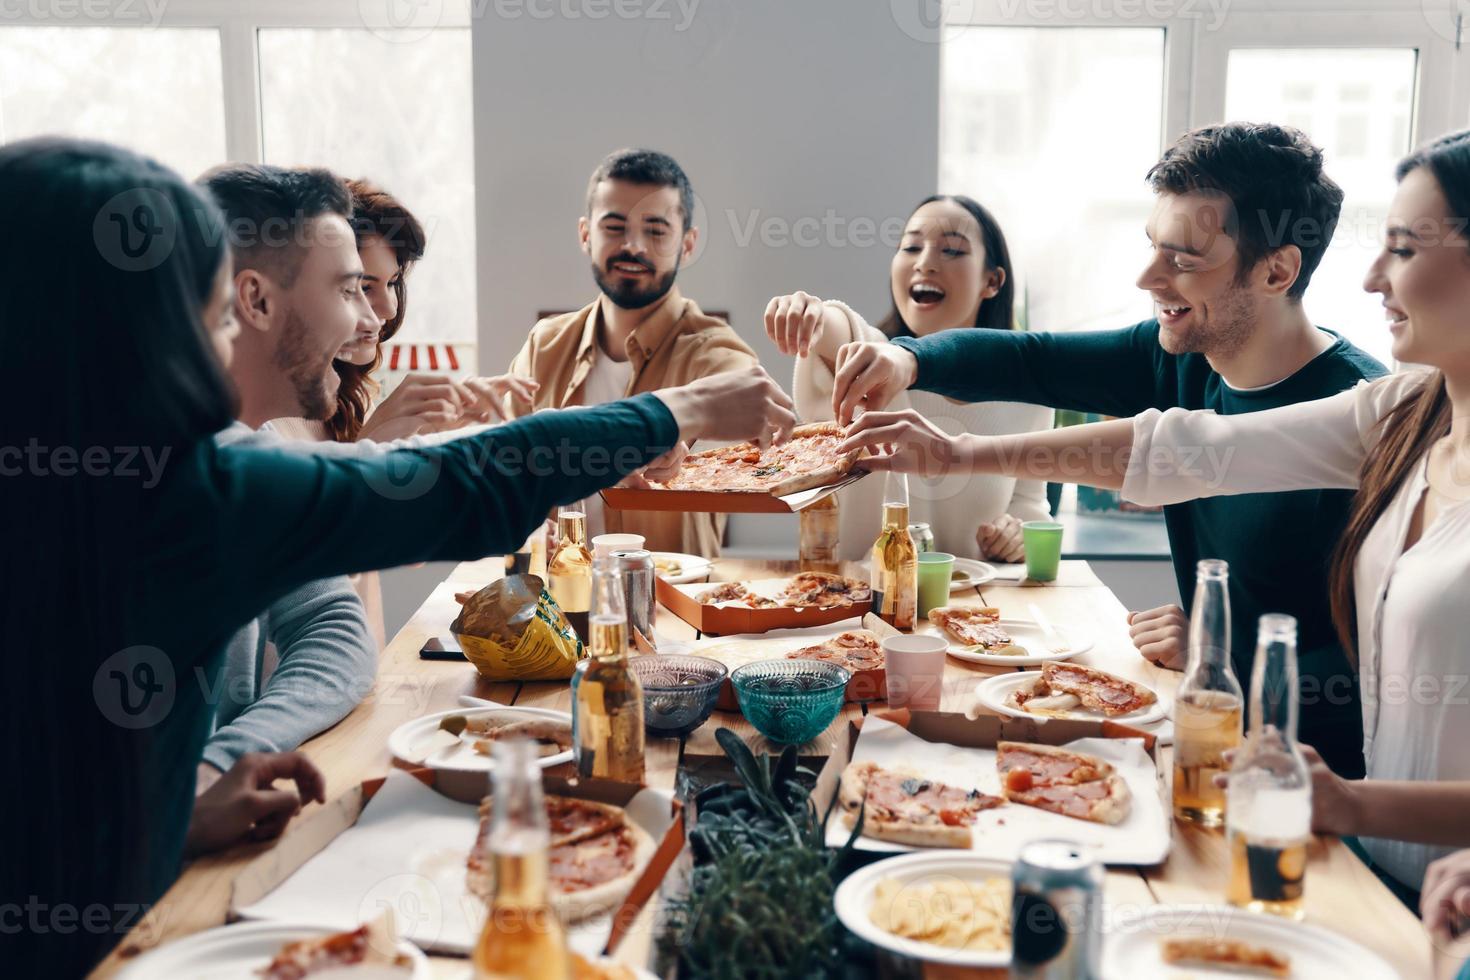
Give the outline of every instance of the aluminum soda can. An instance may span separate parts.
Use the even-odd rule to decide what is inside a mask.
[[[636,645],[637,639],[633,631],[640,633],[649,643],[653,643],[653,627],[656,616],[655,567],[651,552],[643,549],[614,551],[612,556],[617,563],[623,581],[625,604],[630,629],[629,642]]]
[[[1021,850],[1013,869],[1012,921],[1013,953],[1010,977],[1031,980],[1091,980],[1100,976],[1103,868],[1086,847],[1074,841],[1045,839],[1028,842]]]
[[[936,551],[935,538],[929,523],[925,522],[920,522],[907,525],[910,535],[914,542],[917,552],[926,553]]]

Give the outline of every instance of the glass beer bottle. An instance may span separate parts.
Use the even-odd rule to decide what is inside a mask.
[[[549,904],[549,830],[542,788],[542,776],[533,742],[519,739],[493,743],[492,818],[485,845],[494,865],[494,888],[487,915],[472,956],[474,980],[509,978],[516,980],[569,980],[573,972],[565,931]]]
[[[577,686],[574,704],[577,733],[577,763],[579,775],[641,784],[644,780],[645,737],[643,692],[639,681],[629,662],[629,635],[622,580],[616,559],[598,559],[593,576],[590,649],[592,657]]]
[[[1242,738],[1243,692],[1232,670],[1230,650],[1231,630],[1227,562],[1219,560],[1203,560],[1197,563],[1197,584],[1191,612],[1187,668],[1176,693],[1173,789],[1174,817],[1209,827],[1220,827],[1224,821],[1226,805],[1225,790],[1214,786],[1213,776],[1227,771],[1223,753],[1238,746]]]
[[[586,546],[586,525],[584,512],[562,509],[557,518],[558,546],[547,562],[548,590],[578,635],[585,641],[589,640],[588,623],[592,586],[592,557]]]
[[[819,571],[837,574],[840,570],[837,554],[839,518],[839,504],[836,493],[832,493],[799,511],[799,568],[803,571]]]
[[[1297,622],[1291,615],[1269,614],[1260,618],[1257,651],[1252,671],[1249,734],[1228,775],[1227,839],[1231,861],[1226,897],[1230,904],[1299,920],[1304,916],[1303,896],[1307,845],[1311,829],[1312,798],[1310,773],[1297,744],[1298,701]]]
[[[906,475],[890,471],[885,482],[882,529],[873,546],[871,558],[871,586],[873,611],[896,629],[910,630],[914,629],[917,607],[917,551],[909,530],[909,501]]]

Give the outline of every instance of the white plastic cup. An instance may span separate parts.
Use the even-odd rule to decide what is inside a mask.
[[[593,547],[594,559],[603,558],[610,558],[615,551],[636,550],[643,550],[645,546],[645,536],[632,533],[605,533],[593,537],[591,542]]]
[[[908,707],[915,710],[938,711],[941,705],[948,643],[943,637],[929,634],[906,634],[884,638],[881,643],[886,663],[887,700],[890,707]]]

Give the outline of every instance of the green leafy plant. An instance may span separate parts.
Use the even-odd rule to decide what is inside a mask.
[[[814,775],[798,765],[795,746],[787,746],[773,768],[769,756],[756,756],[734,732],[720,728],[715,737],[741,779],[741,785],[722,784],[701,792],[695,799],[696,823],[690,835],[695,864],[686,895],[671,902],[661,946],[666,955],[676,959],[681,977],[723,979],[841,976],[843,930],[832,907],[839,867],[861,830],[863,814],[844,848],[833,851],[823,846],[831,803],[821,817],[798,775]]]

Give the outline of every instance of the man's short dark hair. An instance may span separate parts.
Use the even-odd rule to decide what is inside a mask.
[[[1229,197],[1234,210],[1224,229],[1236,243],[1240,260],[1239,281],[1271,252],[1291,244],[1300,248],[1301,269],[1287,296],[1298,300],[1304,293],[1333,236],[1343,202],[1343,190],[1323,172],[1323,153],[1300,130],[1282,125],[1233,122],[1196,129],[1179,138],[1150,170],[1146,177],[1155,193],[1218,192]]]
[[[635,184],[675,188],[679,194],[684,232],[693,224],[694,192],[685,172],[673,158],[661,152],[644,149],[621,149],[606,156],[594,172],[588,184],[586,211],[590,218],[593,196],[598,185],[605,180],[620,180]]]
[[[350,220],[354,200],[344,180],[322,168],[291,169],[266,165],[226,164],[205,173],[199,181],[225,213],[227,232],[237,270],[250,267],[266,273],[283,287],[290,288],[300,271],[304,245],[308,243],[307,227],[315,218],[331,213]]]

